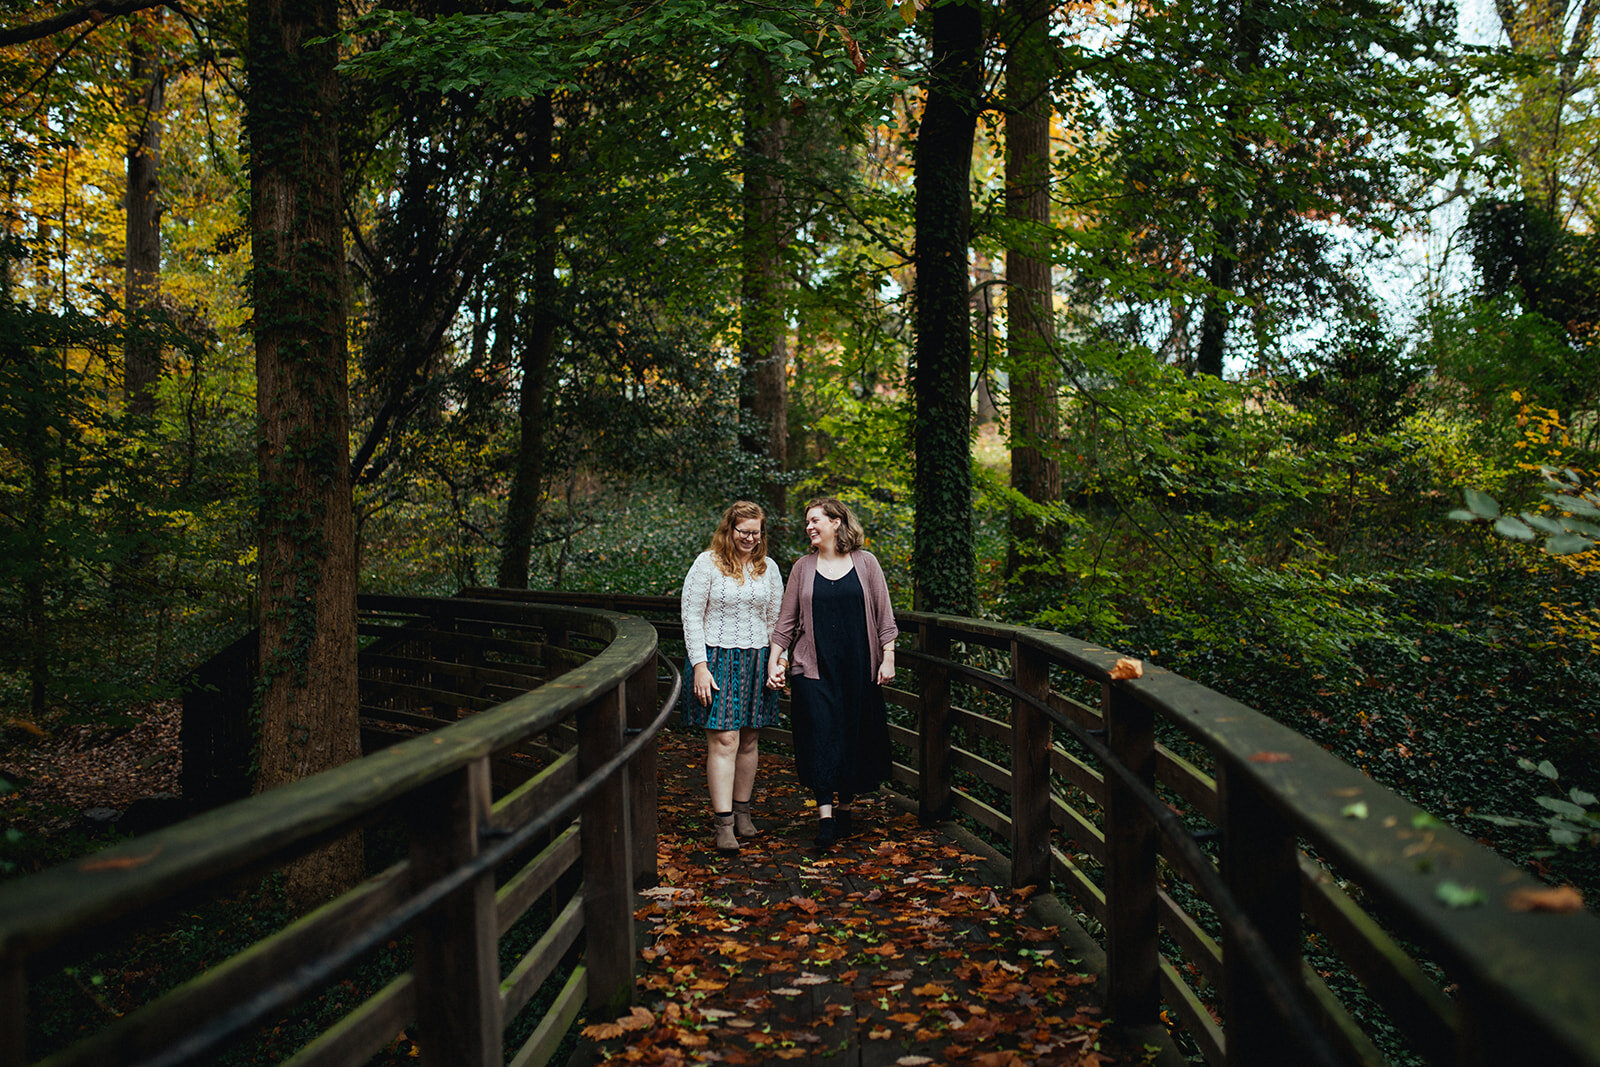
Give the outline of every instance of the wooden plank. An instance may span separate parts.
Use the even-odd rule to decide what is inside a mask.
[[[1051,761],[1052,770],[1066,779],[1071,784],[1082,791],[1098,804],[1104,805],[1104,779],[1100,772],[1081,759],[1057,746],[1052,750]]]
[[[139,1062],[154,1058],[190,1033],[197,1025],[249,999],[259,990],[290,979],[294,972],[381,918],[405,899],[410,878],[409,866],[402,861],[345,894],[119,1019],[52,1058],[53,1064],[101,1067],[106,1064]]]
[[[1173,791],[1196,811],[1214,824],[1218,818],[1218,807],[1215,779],[1202,771],[1192,763],[1163,746],[1157,745],[1157,781]]]
[[[1061,829],[1064,839],[1080,847],[1082,851],[1088,852],[1097,861],[1104,864],[1106,853],[1104,832],[1088,817],[1066,802],[1062,797],[1052,797],[1052,811],[1054,824]]]
[[[635,889],[653,886],[658,882],[658,789],[657,744],[653,742],[643,747],[627,769],[628,781],[630,840],[633,848],[632,870]],[[626,725],[630,733],[642,733],[655,718],[660,705],[655,696],[656,664],[652,662],[643,666],[628,679],[626,694]]]
[[[1104,719],[1099,710],[1071,697],[1052,691],[1050,701],[1052,708],[1088,731],[1104,730]]]
[[[963,748],[951,747],[949,761],[952,770],[965,772],[994,787],[1009,794],[1011,790],[1011,774],[1007,768]]]
[[[408,700],[413,706],[421,704],[444,704],[468,708],[474,711],[482,711],[494,706],[494,702],[484,698],[471,696],[463,692],[443,689],[432,686],[397,682],[364,677],[359,683],[364,699],[370,700],[374,696],[386,696]]]
[[[1158,1019],[1160,996],[1157,934],[1157,833],[1154,821],[1131,788],[1108,774],[1104,801],[1106,850],[1105,869],[1107,960],[1107,1011],[1124,1024],[1136,1026],[1154,1023]],[[1109,749],[1145,788],[1154,787],[1154,714],[1144,705],[1128,698],[1120,683],[1106,682],[1103,694]]]
[[[478,664],[453,662],[433,659],[372,653],[364,653],[359,657],[360,667],[363,673],[380,669],[414,673],[428,673],[454,678],[464,683],[495,684],[513,687],[521,691],[534,687],[542,680],[539,675]],[[481,650],[482,638],[474,638],[460,651]]]
[[[1011,727],[1009,723],[983,715],[972,710],[952,705],[950,712],[951,723],[953,727],[975,735],[1006,744],[1010,744],[1011,734]]]
[[[1302,854],[1299,860],[1303,908],[1306,918],[1315,925],[1367,992],[1406,1035],[1408,1041],[1429,1062],[1447,1062],[1454,1054],[1459,1006],[1445,994],[1400,945],[1350,898],[1334,881],[1328,870]]]
[[[559,965],[563,957],[576,941],[584,926],[583,917],[584,902],[581,894],[568,903],[552,922],[547,930],[517,963],[500,987],[501,1017],[509,1020],[522,1010],[549,976]]]
[[[1364,1067],[1388,1067],[1389,1061],[1377,1047],[1359,1023],[1310,965],[1302,964],[1301,980],[1309,994],[1317,1014],[1321,1032],[1339,1053],[1344,1062]]]
[[[1223,975],[1221,946],[1199,925],[1197,921],[1163,890],[1158,895],[1162,927],[1183,952],[1186,960],[1196,966],[1204,977],[1215,987],[1220,985]]]
[[[1170,962],[1163,957],[1160,962],[1160,993],[1174,1016],[1182,1023],[1208,1065],[1219,1067],[1226,1062],[1226,1045],[1224,1033],[1199,997]]]
[[[1002,836],[1009,837],[1010,827],[1010,819],[1006,814],[961,789],[952,790],[952,809],[969,815],[982,825]]]
[[[339,1067],[367,1062],[393,1040],[413,1019],[416,1011],[414,978],[409,972],[397,977],[376,994],[363,1002],[285,1062],[285,1067]]]
[[[542,1067],[554,1057],[563,1039],[580,1013],[587,998],[588,969],[580,965],[576,968],[557,996],[541,1021],[510,1062],[509,1067]]]
[[[580,856],[578,826],[569,827],[535,856],[499,888],[496,895],[497,932],[501,937],[517,922],[538,897],[552,888],[564,873],[570,871]]]
[[[494,873],[487,870],[429,911],[416,923],[414,958],[419,1043],[424,1064],[440,1067],[501,1067],[502,1053]],[[412,808],[411,864],[419,886],[441,877],[478,854],[481,829],[490,824],[490,765],[485,757],[420,792]]]
[[[1065,891],[1077,908],[1088,914],[1103,925],[1106,914],[1105,892],[1089,874],[1076,864],[1073,859],[1059,850],[1053,850],[1053,875],[1058,894]]]
[[[578,785],[578,758],[576,752],[570,751],[561,754],[527,781],[495,803],[491,815],[491,825],[500,830],[512,830],[525,824],[550,807],[559,799],[572,792]]]

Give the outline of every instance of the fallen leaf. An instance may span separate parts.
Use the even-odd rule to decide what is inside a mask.
[[[80,872],[90,873],[102,871],[132,869],[146,864],[158,855],[162,849],[158,847],[143,855],[127,855],[88,859],[79,864]]]
[[[1288,753],[1268,751],[1259,751],[1248,757],[1248,761],[1254,763],[1277,763],[1290,761],[1294,758]]]
[[[589,1025],[582,1030],[582,1035],[590,1039],[603,1041],[620,1038],[625,1031],[619,1024],[609,1022]]]
[[[1580,911],[1583,907],[1583,895],[1575,887],[1569,885],[1556,887],[1517,890],[1507,895],[1506,906],[1511,910],[1520,912],[1539,911],[1566,913]]]
[[[650,1010],[642,1006],[634,1006],[628,1015],[620,1018],[616,1022],[625,1032],[646,1029],[654,1025],[655,1021],[655,1016]]]
[[[1482,891],[1474,887],[1462,886],[1452,881],[1443,881],[1435,889],[1435,897],[1450,908],[1463,908],[1477,906],[1483,904],[1486,898]]]
[[[1117,659],[1108,676],[1113,680],[1123,680],[1141,678],[1143,674],[1143,668],[1141,660],[1124,657]]]
[[[1368,805],[1364,802],[1358,801],[1350,804],[1341,809],[1341,813],[1345,818],[1362,819],[1366,819],[1369,815]]]

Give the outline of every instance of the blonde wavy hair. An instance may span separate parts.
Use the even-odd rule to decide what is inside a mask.
[[[744,499],[733,503],[724,513],[712,537],[709,549],[718,571],[743,583],[746,567],[739,562],[742,553],[735,541],[734,529],[737,523],[753,518],[761,522],[761,537],[752,551],[754,562],[747,566],[755,576],[764,575],[766,568],[768,545],[768,537],[764,511],[758,504]]]
[[[841,524],[836,536],[836,549],[842,553],[848,553],[862,547],[866,540],[864,528],[848,505],[831,496],[815,497],[805,505],[802,515],[807,514],[814,508],[821,508],[828,517],[838,520]]]

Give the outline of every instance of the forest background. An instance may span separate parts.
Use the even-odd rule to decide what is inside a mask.
[[[1592,772],[1600,698],[1593,469],[1600,393],[1594,1],[1499,0],[1490,40],[1464,41],[1448,1],[1152,0],[1143,3],[429,0],[343,5],[330,0],[99,0],[77,7],[5,0],[0,38],[0,199],[0,702],[14,752],[76,728],[93,744],[168,708],[189,669],[253,625],[263,625],[262,786],[349,758],[348,741],[297,741],[295,714],[329,709],[311,734],[353,734],[353,591],[444,594],[481,584],[672,594],[725,504],[744,495],[770,505],[783,566],[799,552],[797,507],[815,492],[837,493],[859,510],[900,604],[1048,626],[1161,664],[1261,708],[1548,878],[1595,888]],[[6,804],[8,872],[60,857],[46,830],[76,823],[18,781]]]

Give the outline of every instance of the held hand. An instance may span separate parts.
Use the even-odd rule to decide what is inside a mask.
[[[881,686],[886,685],[895,678],[895,664],[894,657],[892,653],[886,653],[880,664],[877,673],[877,684]]]
[[[721,689],[716,683],[706,663],[699,663],[694,666],[692,686],[695,697],[702,706],[710,707],[712,698],[712,692]]]
[[[787,664],[773,658],[769,664],[766,684],[769,689],[780,689],[785,688]]]

